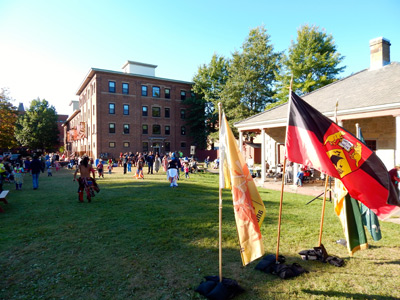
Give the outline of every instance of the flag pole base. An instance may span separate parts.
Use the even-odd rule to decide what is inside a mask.
[[[221,282],[219,276],[204,276],[205,281],[202,281],[195,291],[209,299],[231,299],[245,291],[235,280],[227,278],[222,278]]]

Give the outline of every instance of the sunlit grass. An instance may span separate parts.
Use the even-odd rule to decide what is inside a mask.
[[[170,188],[164,172],[152,175],[145,174],[145,180],[135,180],[132,173],[123,175],[120,168],[116,168],[114,173],[98,180],[101,190],[90,203],[78,203],[77,184],[72,181],[72,170],[63,170],[50,177],[41,174],[39,190],[33,191],[29,175],[25,176],[23,191],[13,191],[14,185],[6,185],[10,190],[8,205],[1,204],[6,210],[0,215],[0,299],[203,299],[194,290],[205,275],[218,275],[218,174],[192,174],[190,180],[180,179],[178,188]],[[323,242],[329,254],[346,259],[346,267],[337,268],[328,264],[301,260],[297,252],[317,246],[321,211],[321,200],[305,205],[311,197],[285,193],[283,211],[280,253],[286,256],[288,263],[297,262],[311,272],[285,282],[277,277],[254,270],[255,263],[242,267],[238,247],[230,191],[223,191],[223,276],[236,279],[246,292],[235,299],[377,299],[393,299],[400,298],[397,280],[400,274],[400,249],[399,224],[381,223],[383,239],[377,242],[370,241],[371,249],[357,252],[353,258],[349,258],[346,249],[335,241],[343,237],[339,221],[333,213],[332,203],[327,203]],[[260,189],[260,193],[268,212],[262,228],[266,253],[275,253],[279,202],[279,192]]]

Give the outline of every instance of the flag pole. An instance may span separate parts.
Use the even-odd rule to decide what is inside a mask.
[[[292,75],[290,83],[289,91],[288,108],[288,113],[287,124],[285,140],[285,155],[283,167],[282,181],[281,185],[280,204],[279,210],[278,227],[277,241],[276,256],[276,263],[280,262],[279,261],[279,250],[280,242],[281,224],[282,212],[283,200],[284,184],[286,169],[286,164],[287,160],[286,155],[286,140],[289,123],[290,108],[291,98],[292,87],[293,79],[293,75]]]
[[[326,204],[327,188],[329,180],[329,176],[326,174],[325,186],[323,202],[321,216],[320,230],[319,237],[318,245],[320,248],[322,239],[322,233],[324,220],[325,206]]]
[[[219,183],[219,281],[222,282],[222,188]],[[219,115],[219,131],[221,128],[221,124],[222,106],[221,102],[218,103]],[[221,176],[222,169],[222,165],[220,160],[219,171],[220,172],[219,176]]]
[[[325,210],[327,193],[327,188],[329,180],[329,177],[326,173],[325,185],[323,202],[321,214],[320,230],[318,243],[318,247],[320,247],[322,242],[322,235],[324,219]],[[334,122],[337,123],[337,116],[338,100],[337,100],[335,105],[334,116]]]

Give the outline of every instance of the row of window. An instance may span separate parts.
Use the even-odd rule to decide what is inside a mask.
[[[148,152],[149,150],[149,143],[147,142],[143,142],[142,145],[142,151],[144,152]],[[171,151],[170,142],[164,142],[164,147],[163,151],[167,152]],[[116,148],[116,142],[109,142],[109,148]],[[123,142],[123,147],[126,148],[130,148],[130,142]],[[186,142],[181,142],[180,145],[181,148],[186,148]]]
[[[152,117],[161,117],[161,107],[152,107]],[[123,115],[129,115],[130,111],[129,104],[124,104],[123,107]],[[109,103],[109,114],[114,114],[116,113],[115,104],[113,103]],[[142,106],[142,116],[148,116],[148,106]],[[170,108],[165,108],[164,111],[164,117],[166,118],[170,118]],[[181,119],[185,119],[186,117],[186,112],[185,108],[180,110],[180,115]]]
[[[152,94],[151,94],[153,98],[160,98],[161,94],[161,88],[157,86],[153,86],[152,89]],[[108,90],[109,93],[116,93],[116,82],[114,81],[109,81]],[[122,94],[128,95],[129,93],[129,83],[122,83],[122,88],[121,86]],[[141,89],[141,96],[148,96],[148,86],[142,84]],[[165,88],[164,91],[164,98],[169,99],[171,98],[171,92],[170,88]],[[186,91],[182,90],[180,93],[181,100],[185,100],[186,98]]]
[[[152,126],[152,134],[156,134],[157,135],[161,134],[161,125],[155,124],[153,125]],[[115,133],[116,131],[116,127],[115,123],[109,123],[109,133]],[[128,124],[124,124],[123,127],[123,134],[129,134],[130,132],[130,125]],[[149,132],[149,126],[143,123],[142,128],[142,134],[148,134]],[[164,134],[166,135],[170,135],[171,129],[169,125],[165,125],[167,126],[164,126]],[[181,135],[186,135],[186,128],[185,126],[181,126]]]

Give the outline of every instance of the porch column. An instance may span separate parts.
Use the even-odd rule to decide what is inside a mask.
[[[396,116],[396,141],[395,158],[395,165],[400,163],[400,116]]]
[[[238,142],[239,150],[242,156],[245,160],[246,162],[246,158],[243,155],[243,133],[240,129],[239,132],[239,140]]]
[[[261,144],[261,180],[263,184],[265,181],[266,175],[266,171],[265,154],[265,142],[266,144],[265,135],[265,130],[263,127],[261,130],[262,143]]]
[[[299,171],[299,165],[298,163],[294,163],[293,166],[293,180],[292,184],[293,186],[297,186],[297,182],[296,184],[297,178],[297,174]]]

